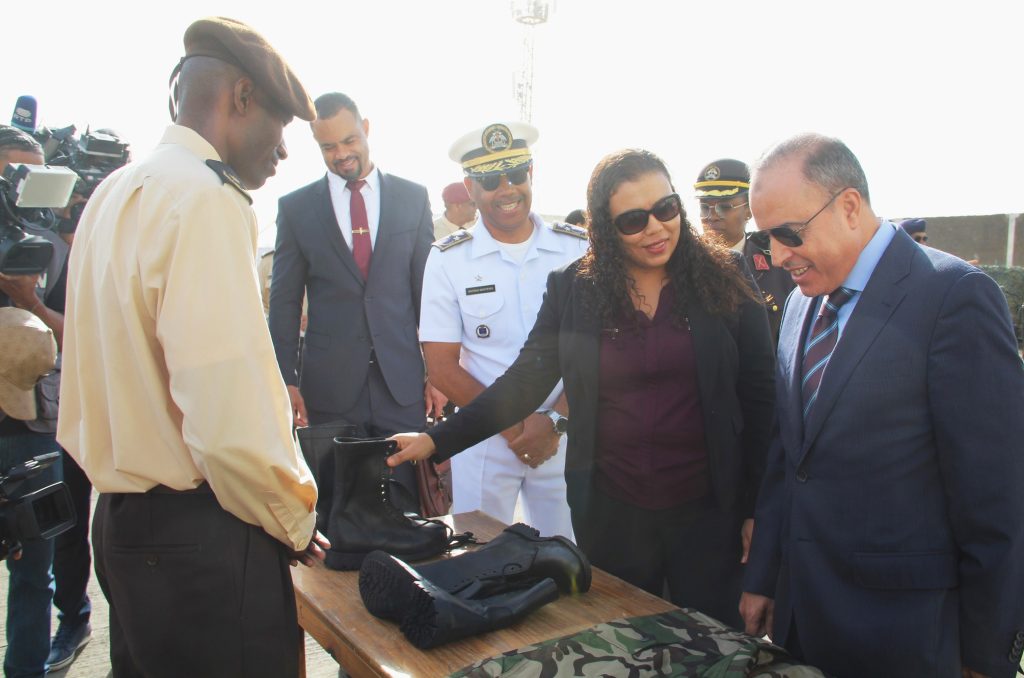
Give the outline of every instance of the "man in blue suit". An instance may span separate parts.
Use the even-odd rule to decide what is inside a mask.
[[[749,634],[765,633],[805,661],[837,676],[1013,676],[1024,649],[1024,380],[1005,300],[996,284],[975,267],[937,250],[919,247],[904,231],[873,214],[865,176],[855,156],[838,140],[807,133],[771,148],[756,165],[749,198],[758,229],[770,232],[773,263],[787,270],[798,287],[788,299],[778,345],[777,426],[760,495],[741,608]]]

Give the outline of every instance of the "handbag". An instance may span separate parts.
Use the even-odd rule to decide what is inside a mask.
[[[441,516],[449,513],[453,502],[451,468],[450,459],[436,464],[426,459],[415,465],[421,516],[428,518]],[[428,418],[428,427],[434,423],[433,418]]]
[[[416,474],[419,493],[421,517],[436,517],[449,514],[452,504],[451,466],[450,459],[436,464],[424,459],[423,462],[416,464]]]

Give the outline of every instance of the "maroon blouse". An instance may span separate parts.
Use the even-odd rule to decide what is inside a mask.
[[[601,336],[595,461],[597,472],[595,480],[600,489],[617,499],[644,509],[656,510],[674,507],[707,496],[710,489],[702,412],[697,381],[696,358],[689,326],[677,327],[670,318],[675,296],[670,285],[662,288],[656,313],[652,320],[640,311],[635,311],[639,331],[627,322],[620,328],[602,330]]]

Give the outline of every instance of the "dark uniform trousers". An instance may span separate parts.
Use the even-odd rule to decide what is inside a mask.
[[[100,494],[92,528],[97,578],[110,605],[111,660],[114,678],[297,677],[301,639],[286,548],[260,528],[246,523],[221,508],[206,483],[195,490],[179,493],[160,487],[143,494]]]

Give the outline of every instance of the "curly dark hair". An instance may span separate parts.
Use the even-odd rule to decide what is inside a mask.
[[[590,219],[590,238],[591,246],[579,263],[579,276],[593,281],[593,294],[586,294],[582,304],[600,318],[603,327],[612,327],[626,318],[634,317],[630,291],[637,293],[636,284],[628,271],[620,234],[612,222],[609,203],[612,196],[622,183],[636,180],[645,174],[656,173],[666,176],[671,186],[671,178],[663,161],[652,152],[628,148],[606,156],[596,166],[589,183],[587,193],[587,207]],[[673,322],[679,325],[685,322],[688,305],[697,304],[713,315],[733,314],[744,300],[756,298],[732,251],[696,234],[682,209],[678,244],[665,267],[676,298],[672,312]]]

